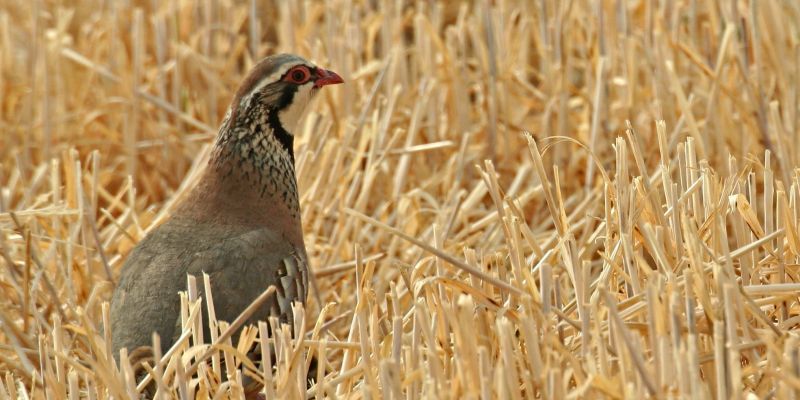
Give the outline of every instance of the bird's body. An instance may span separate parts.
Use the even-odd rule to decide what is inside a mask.
[[[304,302],[307,294],[308,268],[302,233],[292,145],[294,125],[317,89],[325,85],[343,82],[337,74],[313,66],[297,56],[279,55],[266,58],[252,70],[235,95],[221,128],[209,163],[199,183],[176,209],[171,218],[148,234],[134,249],[125,263],[111,302],[111,324],[114,355],[118,358],[121,347],[131,351],[151,345],[153,331],[160,335],[163,352],[168,349],[180,334],[179,292],[186,289],[186,274],[200,278],[205,271],[210,277],[216,319],[231,322],[257,297],[272,284],[276,287],[276,295],[251,317],[249,323],[275,315],[286,321],[291,315],[291,302]]]

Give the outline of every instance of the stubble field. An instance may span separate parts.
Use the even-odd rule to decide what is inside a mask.
[[[167,216],[204,168],[216,131],[240,79],[259,58],[281,51],[299,54],[341,74],[347,83],[323,90],[295,133],[296,164],[306,244],[316,283],[304,312],[272,338],[260,337],[258,327],[226,340],[195,342],[206,300],[185,294],[185,340],[151,369],[164,398],[239,398],[244,377],[264,381],[267,398],[628,398],[800,398],[800,136],[800,4],[786,1],[390,1],[67,1],[0,2],[0,398],[69,399],[139,396],[129,365],[114,365],[103,326],[121,265],[136,242]],[[263,369],[240,356],[253,341],[277,349],[277,369]],[[303,384],[311,356],[321,365],[314,385]]]

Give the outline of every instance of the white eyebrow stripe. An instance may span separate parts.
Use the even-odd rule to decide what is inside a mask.
[[[274,82],[283,75],[290,69],[295,66],[303,63],[297,62],[295,63],[288,63],[280,68],[275,72],[261,79],[257,85],[252,89],[244,96],[243,95],[240,101],[240,105],[246,104],[244,103],[249,100],[254,93],[256,93],[262,89],[267,85]]]

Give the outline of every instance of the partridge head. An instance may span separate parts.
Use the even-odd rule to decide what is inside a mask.
[[[307,257],[302,234],[298,196],[294,167],[293,132],[298,121],[321,87],[344,82],[340,76],[294,55],[280,54],[265,58],[252,69],[236,92],[220,128],[210,160],[199,182],[167,221],[150,232],[133,250],[124,265],[111,302],[111,327],[114,356],[118,358],[121,347],[135,354],[149,354],[135,350],[150,347],[153,331],[159,334],[163,352],[169,349],[180,334],[179,292],[185,290],[187,273],[201,278],[202,273],[209,273],[216,319],[231,322],[259,295],[272,284],[276,287],[276,295],[251,317],[250,323],[275,315],[286,321],[290,319],[292,301],[305,302],[308,284]]]

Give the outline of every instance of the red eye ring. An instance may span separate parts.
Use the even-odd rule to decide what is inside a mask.
[[[311,74],[309,70],[306,66],[300,65],[293,68],[289,70],[285,76],[284,80],[291,83],[299,84],[303,84],[309,81]]]

